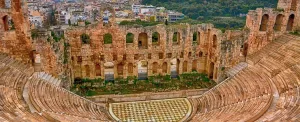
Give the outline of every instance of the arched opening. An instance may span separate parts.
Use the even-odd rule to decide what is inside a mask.
[[[267,28],[269,20],[269,15],[267,14],[263,15],[262,18],[260,27],[260,31],[267,31]]]
[[[154,62],[152,68],[152,70],[153,74],[159,73],[158,72],[158,63],[156,62]]]
[[[106,33],[108,34],[105,34],[103,38],[104,42],[104,44],[112,44],[112,35],[110,33]]]
[[[287,26],[287,31],[292,31],[293,29],[294,20],[295,16],[296,15],[292,14],[289,16],[289,18]]]
[[[105,63],[104,64],[104,70],[105,80],[108,81],[113,81],[114,79],[114,63],[112,62],[107,62]]]
[[[160,43],[160,34],[158,32],[154,32],[152,35],[152,45],[159,45]]]
[[[209,74],[209,78],[213,79],[211,78],[213,78],[214,68],[214,63],[212,61],[210,64]]]
[[[146,49],[148,48],[148,38],[147,33],[140,33],[138,37],[138,44],[139,48]]]
[[[184,61],[183,66],[183,71],[184,73],[188,71],[188,62],[186,61]]]
[[[248,43],[244,43],[243,49],[243,53],[244,57],[246,57],[248,52]]]
[[[291,6],[291,10],[296,11],[297,7],[297,0],[292,0]]]
[[[88,34],[84,33],[80,35],[81,41],[83,44],[89,44],[90,42],[90,36]]]
[[[202,57],[203,56],[203,52],[201,50],[199,53],[199,57]]]
[[[162,71],[163,73],[167,73],[167,62],[164,62],[162,66]]]
[[[100,64],[96,63],[95,66],[95,70],[96,76],[101,76],[101,68]]]
[[[172,40],[173,40],[173,44],[180,44],[180,40],[181,36],[179,32],[174,32]]]
[[[4,25],[4,31],[8,31],[9,29],[8,20],[8,16],[6,14],[3,18],[2,16],[3,27]]]
[[[130,33],[129,32],[126,36],[126,43],[133,43],[134,39],[134,34]]]
[[[90,77],[90,69],[89,65],[85,65],[86,75],[86,77]]]
[[[276,21],[274,26],[274,30],[277,31],[281,31],[283,19],[284,16],[281,14],[279,14],[278,16],[277,14]]]
[[[148,76],[148,62],[146,61],[139,61],[138,64],[138,79],[141,80],[146,80]]]
[[[200,32],[194,32],[193,35],[193,44],[200,44]]]
[[[124,67],[123,63],[119,63],[121,64],[118,64],[117,68],[118,76],[123,76],[123,67]]]
[[[193,60],[192,66],[192,70],[193,72],[197,72],[197,60]]]
[[[133,65],[134,64],[130,63],[128,65],[128,73],[131,74],[133,73]]]
[[[171,75],[172,78],[177,78],[179,71],[179,59],[178,61],[175,57],[175,59],[173,59],[170,61],[171,65],[170,67]]]
[[[213,48],[216,48],[217,46],[217,36],[215,34],[213,37]]]

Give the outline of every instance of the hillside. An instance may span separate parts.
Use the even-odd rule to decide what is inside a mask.
[[[176,11],[182,12],[189,17],[193,19],[197,19],[200,16],[206,16],[204,17],[211,16],[237,16],[240,14],[245,14],[250,10],[255,10],[256,8],[265,7],[272,7],[272,8],[276,7],[278,0],[143,0],[141,4],[151,4],[157,6],[162,6],[168,8],[166,9],[174,10],[178,10]]]

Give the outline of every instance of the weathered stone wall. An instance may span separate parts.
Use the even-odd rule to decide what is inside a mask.
[[[113,63],[113,72],[115,78],[119,77],[138,76],[139,72],[138,64],[141,60],[147,62],[147,75],[150,76],[161,74],[171,74],[171,61],[176,60],[177,73],[181,74],[185,72],[190,72],[193,70],[200,72],[210,73],[212,78],[216,80],[218,75],[217,74],[220,62],[219,59],[220,45],[223,38],[221,30],[214,29],[212,25],[207,24],[199,25],[194,25],[184,24],[168,26],[160,25],[149,27],[135,27],[112,25],[114,26],[102,26],[102,23],[85,28],[75,28],[67,30],[66,35],[71,47],[72,64],[75,77],[105,78],[106,68],[105,64],[109,62]],[[147,47],[139,47],[139,35],[144,32],[147,36]],[[90,37],[90,44],[83,44],[79,36],[84,33],[88,34]],[[108,33],[112,35],[112,44],[104,44],[103,36]],[[155,31],[159,33],[159,42],[154,44],[152,41],[152,35]],[[134,40],[133,43],[126,43],[126,35],[131,32],[134,36]],[[174,43],[173,40],[173,34],[177,31],[180,35],[178,42]],[[100,69],[101,75],[96,75],[96,65],[100,65]],[[195,32],[200,39],[193,43],[193,35]],[[128,64],[132,65],[133,73],[128,72]],[[214,41],[215,47],[213,44]]]
[[[1,44],[0,51],[4,52],[9,54],[17,59],[22,60],[29,63],[32,62],[32,49],[30,37],[28,20],[26,14],[26,10],[20,5],[23,4],[25,7],[27,3],[21,3],[23,1],[17,0],[11,0],[11,8],[5,8],[5,3],[1,2],[0,5],[1,6],[0,10],[1,24],[0,30],[1,36],[0,40]],[[11,17],[13,22],[14,22],[14,26],[15,30],[9,30],[7,29],[8,23],[4,18],[8,16]]]
[[[246,25],[247,29],[251,30],[250,31],[249,36],[247,41],[248,47],[249,45],[248,52],[250,54],[252,54],[256,52],[262,48],[270,42],[275,38],[287,32],[292,31],[298,28],[299,28],[299,5],[300,1],[298,0],[279,0],[277,9],[265,8],[264,9],[260,8],[259,8],[255,10],[250,10],[247,16]],[[292,16],[294,16],[294,19],[291,19]],[[292,2],[292,1],[296,1],[297,2]]]

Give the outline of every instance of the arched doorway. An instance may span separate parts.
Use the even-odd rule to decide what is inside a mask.
[[[193,60],[192,66],[192,70],[193,72],[197,72],[197,60]]]
[[[96,63],[95,66],[95,70],[96,76],[101,76],[101,67],[99,63]]]
[[[86,77],[90,77],[90,66],[89,65],[85,65]]]
[[[139,61],[138,64],[138,79],[141,80],[146,80],[148,76],[148,62],[146,61]]]
[[[112,38],[113,38],[111,34],[109,33],[108,33],[103,36],[104,44],[112,44]]]
[[[215,34],[213,37],[213,48],[216,48],[217,46],[217,36]]]
[[[180,63],[179,59],[175,59],[177,58],[173,59],[170,61],[171,65],[170,67],[171,75],[172,78],[177,78],[178,77],[179,69],[179,61]]]
[[[185,74],[188,70],[188,62],[186,61],[184,61],[183,66],[183,71]]]
[[[283,19],[284,16],[281,14],[279,14],[278,16],[277,14],[276,21],[274,26],[274,30],[277,31],[281,31]]]
[[[114,79],[114,63],[112,62],[107,62],[105,63],[104,64],[104,70],[105,80],[108,81],[113,81]]]
[[[123,63],[119,63],[117,67],[118,76],[123,76],[123,70],[124,66]]]
[[[208,73],[209,77],[209,78],[213,79],[214,71],[214,63],[212,61],[210,64],[209,75]]]
[[[154,62],[152,66],[152,71],[153,75],[157,74],[158,72],[158,63],[156,62]]]
[[[134,39],[134,34],[130,33],[129,32],[126,36],[126,43],[133,43]]]
[[[140,33],[138,37],[138,47],[143,49],[147,49],[148,47],[148,38],[147,33]]]
[[[262,18],[260,27],[260,31],[267,31],[267,28],[269,20],[269,15],[267,14],[263,15]]]
[[[133,65],[134,64],[130,63],[128,65],[128,74],[131,75],[133,74]]]
[[[162,66],[162,71],[163,73],[167,73],[167,62],[164,62]]]
[[[8,20],[8,16],[6,14],[3,18],[2,16],[3,27],[4,25],[4,31],[8,31],[9,29]]]
[[[289,16],[289,19],[287,25],[287,31],[292,31],[293,29],[293,27],[295,16],[296,15],[292,14]]]

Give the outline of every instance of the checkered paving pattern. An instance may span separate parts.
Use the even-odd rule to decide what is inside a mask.
[[[134,102],[118,103],[114,103],[110,104],[109,109],[110,109],[110,113],[112,116],[116,121],[125,122],[176,122],[185,120],[191,113],[191,105],[189,101],[187,99],[183,98],[178,98],[180,99],[157,100],[150,101]]]

